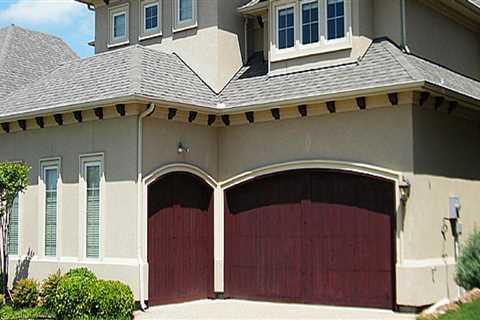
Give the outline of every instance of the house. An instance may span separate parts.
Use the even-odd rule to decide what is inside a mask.
[[[0,160],[24,161],[32,166],[29,189],[19,197],[14,214],[12,271],[41,279],[58,269],[86,266],[100,276],[128,283],[143,306],[207,298],[239,298],[395,309],[418,308],[459,293],[454,281],[455,261],[461,243],[480,223],[480,169],[476,162],[480,155],[480,1],[469,0],[251,0],[79,0],[96,13],[95,56],[79,59],[57,39],[39,40],[40,35],[15,27],[0,30],[0,39],[13,34],[31,34],[3,45],[0,56],[2,73],[10,75],[26,64],[40,71],[9,82],[2,75]],[[55,52],[40,55],[51,62],[29,55],[45,49]],[[18,65],[3,71],[9,63]],[[26,47],[10,55],[19,46]]]

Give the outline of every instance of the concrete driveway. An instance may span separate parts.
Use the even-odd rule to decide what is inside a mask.
[[[251,319],[293,319],[297,320],[304,319],[356,320],[415,320],[415,315],[397,314],[390,311],[372,309],[352,308],[291,304],[286,304],[237,300],[203,300],[198,301],[150,308],[146,313],[136,312],[135,319],[139,320],[144,319]]]

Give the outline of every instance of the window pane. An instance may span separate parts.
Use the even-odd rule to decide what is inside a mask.
[[[293,47],[294,43],[294,12],[292,7],[282,9],[278,11],[278,45],[279,49]]]
[[[333,19],[328,21],[328,39],[335,39],[336,37],[336,29],[335,20]]]
[[[154,29],[158,27],[158,5],[152,5],[154,6],[146,7],[145,10],[145,30],[147,30]]]
[[[280,30],[279,33],[279,48],[281,49],[286,48],[286,31],[284,30]]]
[[[339,16],[343,16],[344,14],[344,5],[343,1],[338,1],[336,5],[336,14],[337,18]]]
[[[308,23],[307,25],[303,25],[302,32],[303,40],[302,38],[302,43],[305,44],[311,43],[310,32],[310,26]]]
[[[335,4],[331,4],[331,1],[329,1],[327,8],[327,17],[330,18],[335,17]]]
[[[87,190],[86,194],[87,228],[87,234],[86,253],[87,257],[99,257],[99,234],[100,230],[99,226],[100,204],[100,166],[98,165],[92,166],[90,165],[86,167],[86,178]]]
[[[319,41],[319,27],[318,23],[315,23],[311,25],[311,43],[315,43]]]
[[[19,213],[18,194],[13,203],[10,215],[9,241],[9,254],[14,255],[18,255],[19,235]]]
[[[57,169],[46,169],[45,172],[45,236],[45,256],[56,256],[56,234],[57,222],[56,224],[57,216],[57,193],[58,171]]]
[[[290,28],[288,29],[287,30],[287,47],[289,47],[289,48],[294,46],[294,28]]]
[[[114,38],[123,37],[125,36],[126,32],[126,16],[125,14],[121,14],[121,15],[114,16]]]
[[[193,17],[193,0],[179,0],[179,20],[182,21],[191,20]]]
[[[344,36],[344,18],[341,18],[337,19],[337,24],[336,37],[339,38],[343,38]]]
[[[318,24],[318,2],[314,1],[316,2],[312,2],[302,5],[302,17],[305,17],[302,21],[302,44],[306,44],[318,42],[319,25]],[[309,19],[305,19],[306,16]]]

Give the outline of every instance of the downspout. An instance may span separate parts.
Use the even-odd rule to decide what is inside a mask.
[[[407,40],[406,21],[406,0],[400,0],[401,10],[401,46],[403,50],[407,53],[410,53],[410,50],[407,44]]]
[[[143,161],[143,119],[151,114],[155,111],[156,105],[151,103],[147,109],[138,116],[137,135],[137,256],[139,268],[139,289],[140,307],[143,312],[148,308],[145,303],[144,288],[144,263],[142,251],[143,246],[142,239],[142,221],[141,217],[143,216],[143,185],[142,181]]]

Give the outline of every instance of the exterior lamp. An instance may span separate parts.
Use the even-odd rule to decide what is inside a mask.
[[[403,203],[406,203],[410,196],[411,190],[411,185],[409,181],[409,180],[404,177],[403,178],[399,185],[400,193],[400,198]]]
[[[179,153],[177,154],[188,153],[190,152],[190,148],[185,146],[180,142],[178,145],[177,151]]]

